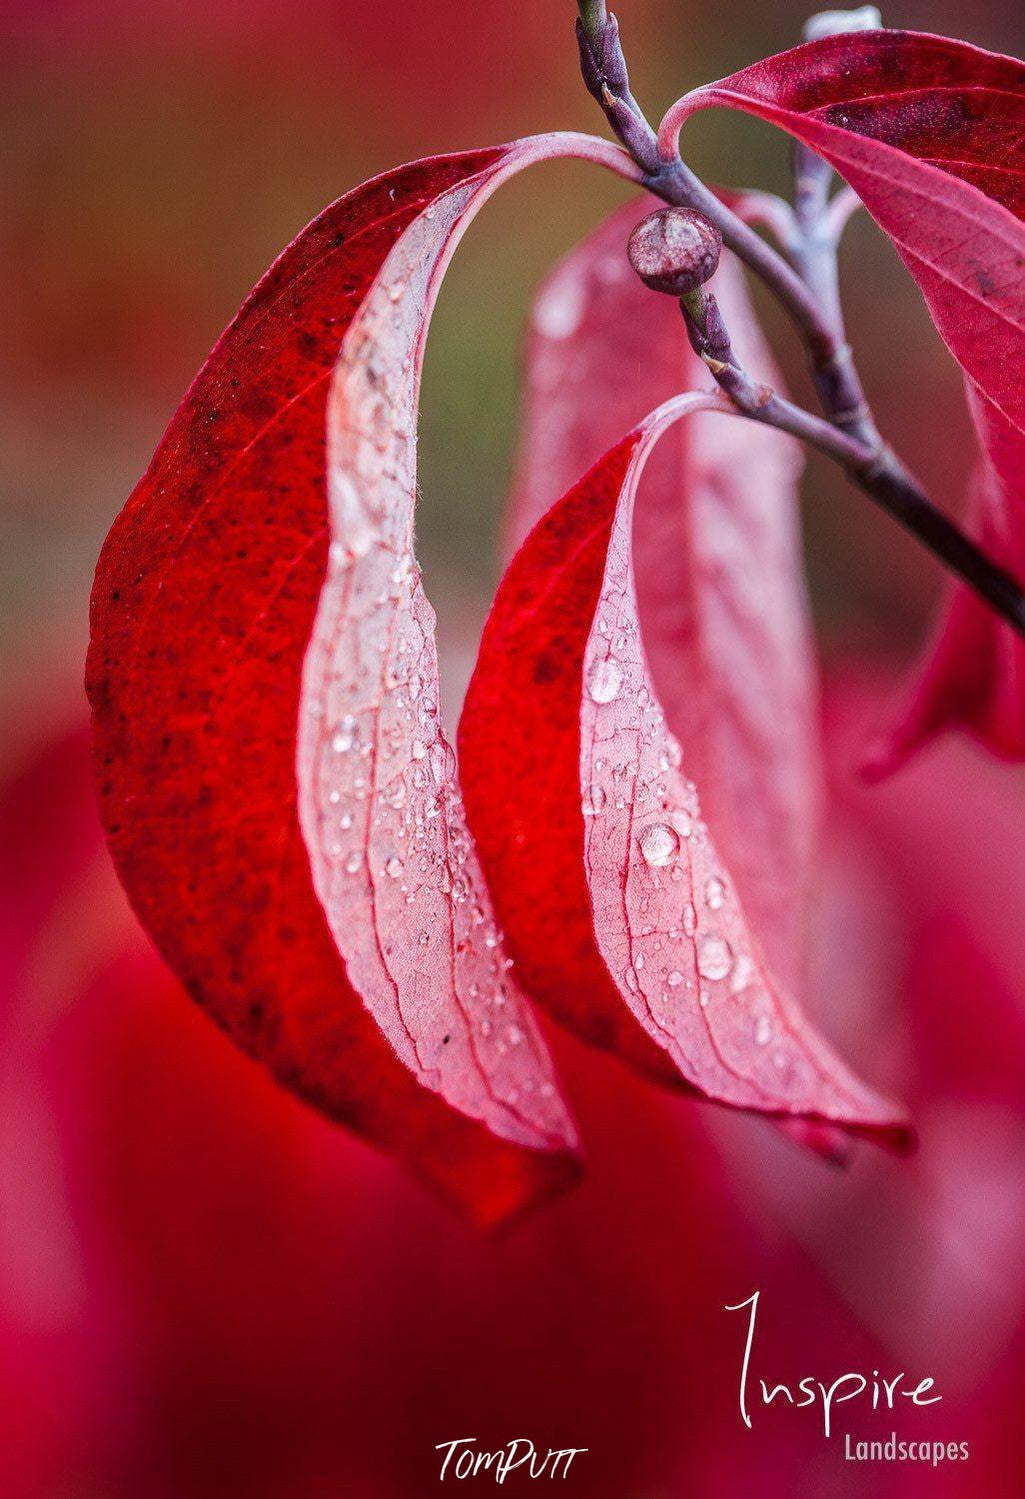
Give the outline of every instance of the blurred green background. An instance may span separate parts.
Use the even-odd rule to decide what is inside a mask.
[[[401,160],[553,127],[604,128],[576,73],[572,0],[404,0],[283,6],[264,0],[159,0],[142,8],[125,0],[45,1],[4,8],[2,132],[6,145],[2,198],[5,329],[0,355],[5,430],[0,455],[3,668],[8,679],[48,672],[70,684],[79,672],[90,571],[106,528],[137,478],[194,371],[254,279],[309,217],[358,181]],[[623,187],[592,168],[553,164],[510,183],[473,229],[449,274],[429,350],[423,406],[421,548],[440,615],[481,611],[494,578],[493,541],[515,431],[518,339],[532,290],[548,265],[623,195]],[[895,254],[863,216],[853,224],[843,250],[844,299],[863,374],[884,429],[938,500],[956,509],[972,454],[958,378]],[[913,648],[943,581],[933,563],[824,464],[811,463],[806,503],[809,567],[822,627],[863,643]],[[807,13],[804,5],[622,0],[620,15],[637,94],[655,117],[679,92],[795,42]],[[787,189],[788,142],[766,126],[716,110],[689,124],[683,147],[709,180]],[[886,8],[888,24],[956,33],[999,51],[1025,50],[1025,19],[1015,5],[904,1]],[[796,394],[808,396],[795,341],[768,308],[768,323]]]

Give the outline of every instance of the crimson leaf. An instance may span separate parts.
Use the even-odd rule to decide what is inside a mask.
[[[495,1222],[573,1176],[576,1141],[543,1047],[514,983],[506,982],[502,1050],[479,1039],[493,1009],[476,995],[478,979],[505,962],[484,891],[477,889],[466,915],[450,901],[443,884],[474,873],[470,854],[441,851],[441,834],[466,846],[451,765],[432,707],[429,744],[398,714],[376,628],[416,645],[424,703],[436,701],[433,620],[409,553],[416,394],[423,341],[442,269],[464,226],[503,177],[534,161],[557,155],[590,157],[623,171],[617,151],[584,136],[553,136],[408,165],[355,189],[314,220],[256,286],[202,369],[105,544],[94,583],[88,675],[102,816],[122,881],[162,954],[213,1018],[287,1086],[397,1156],[482,1223]],[[431,866],[408,881],[400,905],[389,865],[402,827],[439,812],[423,846]],[[347,817],[362,842],[346,844],[342,866],[368,857],[344,901],[326,871]],[[324,733],[338,764],[358,737],[365,784],[331,779],[319,762]],[[342,348],[332,405],[331,514],[324,481],[328,383]],[[327,655],[328,624],[348,577],[354,591],[333,620],[343,635]],[[403,403],[381,427],[373,387]],[[391,459],[403,466],[404,484],[378,487]],[[432,805],[415,780],[420,762],[430,765]],[[351,701],[341,680],[320,680],[320,668],[353,675]],[[384,604],[364,592],[377,561]],[[419,930],[430,932],[425,952],[408,950]],[[304,658],[316,617],[317,633],[301,689]],[[409,790],[406,812],[396,804],[400,780]],[[340,523],[329,570],[329,528]],[[416,262],[405,282],[391,270]],[[384,838],[396,844],[379,868]]]

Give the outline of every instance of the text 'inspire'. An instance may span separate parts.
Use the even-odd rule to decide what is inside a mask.
[[[894,1409],[897,1398],[907,1399],[915,1406],[932,1405],[942,1398],[939,1394],[928,1395],[934,1384],[932,1377],[923,1378],[912,1386],[905,1386],[905,1370],[887,1379],[874,1369],[870,1376],[853,1371],[840,1374],[828,1383],[810,1376],[800,1379],[793,1391],[785,1382],[769,1387],[764,1379],[758,1380],[764,1405],[769,1406],[777,1399],[799,1408],[821,1405],[824,1435],[830,1437],[833,1407],[862,1398],[870,1400],[872,1409]],[[760,1292],[756,1292],[744,1302],[724,1308],[728,1311],[750,1310],[739,1388],[740,1411],[745,1425],[750,1428],[752,1424],[748,1403],[748,1390]]]

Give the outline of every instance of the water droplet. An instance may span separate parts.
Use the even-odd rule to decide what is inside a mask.
[[[331,742],[331,748],[336,753],[346,753],[351,749],[355,741],[356,731],[356,719],[351,715],[346,715],[339,723],[332,735]]]
[[[347,873],[354,874],[359,871],[362,865],[362,855],[359,851],[353,850],[349,855],[345,862],[345,869]]]
[[[404,866],[402,860],[393,854],[385,863],[385,873],[391,878],[396,879],[400,877],[403,872]]]
[[[696,913],[693,905],[689,903],[684,906],[682,913],[682,917],[683,929],[686,936],[692,937],[696,931],[697,923]]]
[[[754,976],[754,966],[748,954],[741,954],[736,963],[734,973],[730,983],[731,992],[735,995],[740,995],[747,987]]]
[[[658,823],[651,825],[642,832],[639,839],[640,851],[645,862],[651,867],[662,867],[671,862],[679,851],[679,838],[674,829],[664,824]]]
[[[689,812],[685,808],[674,809],[670,816],[671,825],[681,839],[686,839],[691,836],[693,829],[693,821]]]
[[[767,1046],[771,1039],[773,1030],[771,1021],[767,1015],[760,1015],[756,1021],[754,1031],[754,1040],[758,1046]]]
[[[618,663],[612,657],[596,662],[591,671],[588,682],[588,691],[593,701],[599,704],[609,703],[616,698],[623,684],[623,673]]]
[[[678,970],[673,970],[666,976],[666,983],[671,988],[679,987],[684,981],[684,975]]]
[[[713,876],[707,880],[705,887],[705,900],[709,909],[717,910],[722,907],[725,896],[725,887],[721,879]]]
[[[512,1025],[507,1029],[506,1036],[509,1046],[514,1047],[520,1044],[524,1038],[524,1033],[519,1027]]]
[[[697,958],[698,971],[704,977],[713,981],[725,978],[733,967],[733,955],[730,946],[721,938],[710,936],[702,938],[698,945]]]

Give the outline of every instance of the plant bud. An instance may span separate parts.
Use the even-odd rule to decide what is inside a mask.
[[[709,222],[693,210],[669,206],[646,217],[632,232],[628,246],[628,258],[633,269],[648,288],[678,297],[686,296],[707,281],[717,269],[722,243],[720,232]]]

